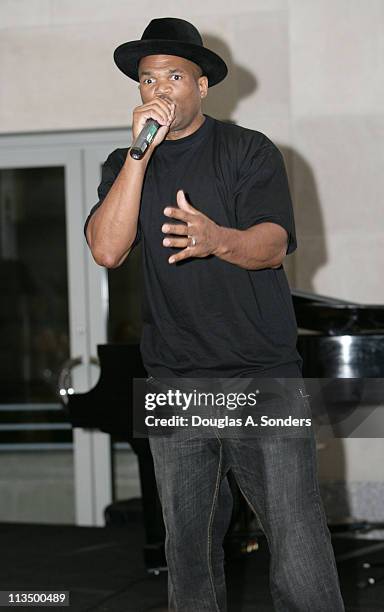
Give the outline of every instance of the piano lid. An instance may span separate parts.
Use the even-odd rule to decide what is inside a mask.
[[[365,305],[294,289],[291,291],[298,327],[301,329],[329,335],[374,334],[384,333],[384,305]]]

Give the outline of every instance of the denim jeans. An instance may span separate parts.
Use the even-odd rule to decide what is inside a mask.
[[[258,437],[223,436],[220,429],[213,427],[211,438],[189,428],[170,435],[151,435],[149,439],[166,530],[166,553],[168,568],[168,589],[169,609],[173,612],[226,612],[226,588],[224,570],[223,540],[231,518],[232,498],[226,474],[231,470],[244,497],[255,514],[266,537],[270,552],[270,588],[275,610],[279,612],[340,612],[344,611],[333,550],[320,495],[317,473],[316,442],[312,429],[305,437],[266,435]],[[307,416],[310,412],[308,400],[298,399],[300,412]]]

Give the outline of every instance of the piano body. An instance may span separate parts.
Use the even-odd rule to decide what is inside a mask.
[[[298,349],[303,359],[303,378],[317,377],[322,378],[380,378],[384,376],[384,305],[363,305],[295,290],[292,295],[299,330]]]
[[[303,358],[303,378],[321,378],[334,379],[345,383],[332,390],[328,400],[333,409],[341,402],[350,406],[356,397],[356,386],[361,378],[373,378],[384,377],[384,305],[366,306],[294,290],[292,294],[299,330],[298,349]],[[138,345],[118,344],[98,345],[98,355],[101,372],[99,380],[95,387],[86,393],[67,395],[67,416],[73,427],[92,428],[111,434],[115,440],[124,440],[129,442],[138,459],[142,496],[143,520],[146,534],[145,561],[149,571],[164,566],[164,528],[156,486],[152,458],[148,441],[144,438],[133,438],[130,404],[132,396],[132,382],[134,378],[146,378],[147,375],[142,362]],[[230,483],[235,498],[234,511],[230,529],[226,539],[239,552],[248,552],[258,547],[255,540],[258,531],[253,522],[253,518],[243,499],[236,499],[236,487]],[[244,534],[248,528],[248,538]]]

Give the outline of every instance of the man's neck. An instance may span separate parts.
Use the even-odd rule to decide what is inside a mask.
[[[177,140],[188,136],[192,134],[196,131],[201,127],[205,120],[205,116],[201,113],[196,116],[194,120],[186,127],[178,130],[173,131],[169,131],[166,137],[166,140]]]

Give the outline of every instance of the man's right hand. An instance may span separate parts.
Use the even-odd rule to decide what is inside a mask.
[[[149,102],[135,108],[133,114],[132,136],[135,140],[149,118],[155,119],[161,126],[146,153],[142,161],[134,159],[128,154],[123,165],[102,203],[94,213],[89,221],[87,229],[87,237],[94,259],[99,265],[109,268],[118,267],[127,257],[131,249],[137,230],[142,190],[147,162],[154,148],[164,140],[175,117],[175,104],[167,98],[156,96]]]
[[[137,137],[145,125],[146,121],[151,118],[157,121],[161,126],[158,131],[147,152],[148,153],[161,143],[165,138],[175,117],[175,104],[167,99],[157,97],[147,103],[139,106],[134,109],[133,113],[132,136],[134,141]]]

